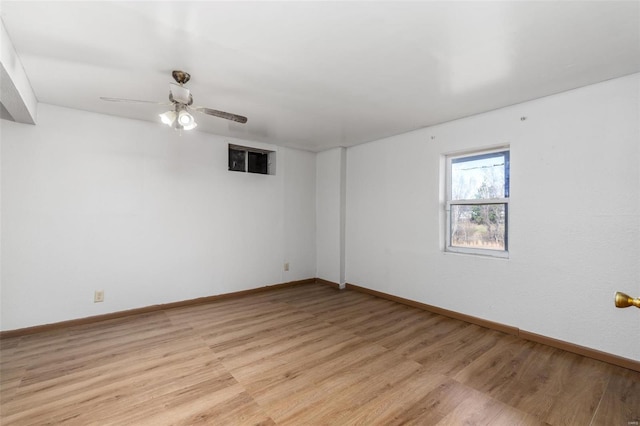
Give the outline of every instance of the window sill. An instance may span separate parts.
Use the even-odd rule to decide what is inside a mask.
[[[486,258],[504,260],[509,260],[509,251],[495,251],[479,249],[471,249],[447,248],[442,252],[446,255],[458,255],[469,256],[479,258]]]

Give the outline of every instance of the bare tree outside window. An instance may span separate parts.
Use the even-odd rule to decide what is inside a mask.
[[[507,248],[507,227],[509,184],[509,151],[500,151],[499,152],[479,153],[460,157],[450,158],[448,162],[449,183],[450,182],[448,206],[449,214],[449,248],[467,248],[483,250],[501,251],[505,252]]]

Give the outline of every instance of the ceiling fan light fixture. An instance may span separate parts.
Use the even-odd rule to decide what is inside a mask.
[[[190,80],[190,74],[179,70],[174,70],[172,75],[176,83],[170,83],[169,99],[170,103],[120,98],[102,97],[100,99],[113,102],[122,102],[143,103],[159,105],[172,105],[172,110],[159,114],[162,122],[172,128],[179,131],[184,130],[190,130],[196,128],[197,124],[193,116],[188,111],[193,110],[208,115],[233,121],[243,124],[247,122],[247,118],[243,116],[199,106],[192,106],[193,101],[193,97],[189,89],[183,86]]]
[[[187,125],[183,125],[182,128],[185,130],[191,130],[198,126],[197,125],[197,124],[194,120],[192,123]]]
[[[190,130],[196,127],[197,125],[193,116],[186,111],[185,110],[181,110],[178,115],[178,121],[181,126],[186,130]]]
[[[176,119],[176,112],[171,110],[164,113],[160,114],[159,115],[163,123],[168,125],[169,126],[173,126],[174,123]]]

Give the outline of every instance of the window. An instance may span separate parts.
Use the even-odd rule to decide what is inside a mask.
[[[271,151],[252,148],[229,144],[228,151],[228,170],[233,171],[245,172],[263,174],[275,174],[275,152]]]
[[[509,150],[504,148],[499,150],[476,152],[463,155],[448,156],[446,161],[447,167],[447,188],[446,215],[447,219],[446,240],[446,251],[504,257],[508,257],[508,220],[510,165]]]

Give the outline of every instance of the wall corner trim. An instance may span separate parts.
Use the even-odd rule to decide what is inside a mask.
[[[353,284],[347,283],[346,289],[364,293],[434,313],[463,321],[516,336],[526,340],[532,341],[590,358],[594,359],[635,371],[640,372],[640,362],[627,358],[560,340],[526,331],[521,330],[517,327],[499,323],[457,312],[426,304]]]
[[[605,352],[522,330],[516,327],[495,322],[426,304],[353,284],[345,283],[345,289],[360,292],[459,320],[519,337],[526,340],[532,341],[635,371],[640,372],[640,362]],[[83,325],[168,309],[210,303],[220,300],[305,284],[322,284],[341,291],[340,284],[319,278],[309,278],[300,280],[271,285],[229,293],[155,305],[82,318],[12,330],[0,331],[0,340],[43,332],[59,330],[70,327]]]
[[[415,301],[386,293],[381,292],[356,285],[347,283],[345,289],[358,291],[420,309],[470,323],[509,334],[517,336],[519,332],[519,328],[511,326],[464,314]]]
[[[339,290],[340,289],[341,289],[339,284],[335,282],[330,281],[319,278],[315,278],[315,281],[316,283],[326,285]]]
[[[311,284],[316,283],[315,277],[306,279],[276,284],[251,289],[192,299],[149,306],[88,317],[68,320],[54,323],[33,326],[19,329],[0,331],[0,340],[7,338],[18,337],[43,332],[57,330],[82,325],[147,313],[169,309],[181,307],[211,303],[220,300],[248,295],[276,289],[306,284]]]
[[[560,340],[526,331],[520,329],[519,336],[524,339],[560,349],[580,355],[598,360],[639,372],[640,372],[640,361],[636,361],[605,352]]]

